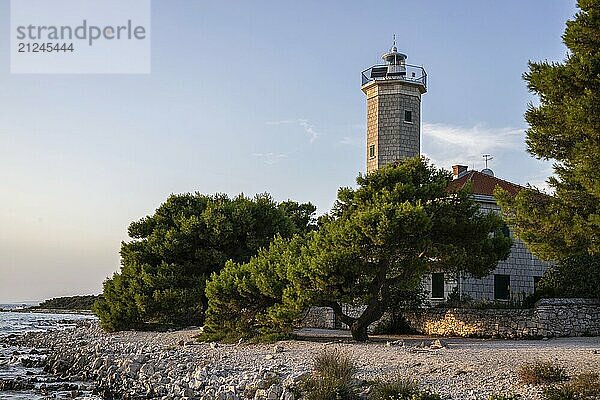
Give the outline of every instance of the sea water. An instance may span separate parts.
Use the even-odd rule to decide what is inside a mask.
[[[77,320],[95,318],[87,315],[68,314],[33,313],[18,311],[2,311],[0,315],[0,380],[13,380],[23,377],[35,377],[42,381],[48,378],[41,368],[26,368],[19,361],[19,354],[29,354],[30,349],[9,345],[6,340],[10,335],[18,335],[30,332],[41,332],[51,330],[73,329]],[[32,400],[73,398],[67,394],[55,393],[42,396],[37,390],[15,391],[0,391],[0,400]],[[21,305],[7,304],[0,304],[0,310],[14,310],[22,307]],[[99,399],[97,397],[86,394],[78,399]]]

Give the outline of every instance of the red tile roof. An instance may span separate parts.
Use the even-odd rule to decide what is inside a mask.
[[[499,186],[508,192],[512,195],[516,195],[521,190],[525,187],[480,172],[471,170],[467,172],[459,178],[455,179],[448,184],[448,192],[455,192],[461,190],[467,183],[472,182],[472,192],[476,195],[482,195],[493,196],[493,192],[496,186]]]

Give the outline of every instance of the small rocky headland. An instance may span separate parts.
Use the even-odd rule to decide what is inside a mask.
[[[343,358],[352,365],[347,369],[352,394],[342,398],[373,398],[378,382],[413,382],[422,390],[420,399],[475,399],[502,398],[544,399],[544,385],[524,382],[521,376],[523,366],[534,362],[549,363],[559,369],[564,379],[580,374],[600,371],[600,338],[564,338],[544,340],[529,340],[437,339],[424,337],[376,337],[368,343],[355,343],[338,331],[336,337],[325,331],[309,331],[312,340],[296,340],[265,344],[238,343],[234,344],[201,343],[195,339],[198,329],[169,332],[124,332],[113,334],[104,333],[95,321],[79,321],[75,328],[61,331],[33,332],[3,338],[0,347],[26,349],[12,357],[20,362],[23,368],[43,368],[47,377],[41,379],[35,374],[26,374],[8,379],[0,377],[0,397],[10,389],[13,394],[22,389],[34,388],[40,395],[52,395],[52,390],[60,391],[65,398],[96,399],[213,399],[226,400],[245,399],[294,400],[304,396],[310,377],[315,375],[315,360],[328,354]],[[440,397],[427,397],[427,393],[436,393]]]

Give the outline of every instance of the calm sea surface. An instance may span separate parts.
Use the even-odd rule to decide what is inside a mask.
[[[73,328],[76,320],[94,318],[86,315],[68,314],[56,314],[13,312],[0,312],[0,381],[34,377],[40,382],[52,382],[52,378],[43,373],[42,368],[25,368],[20,360],[24,356],[28,356],[31,349],[13,346],[6,343],[7,336],[35,331],[40,332],[51,330],[61,330]],[[58,392],[42,396],[40,392],[35,390],[21,391],[0,391],[0,400],[19,400],[66,399],[69,394]],[[0,304],[0,309],[14,309],[17,305],[6,305]],[[96,396],[84,395],[77,399],[98,399]]]

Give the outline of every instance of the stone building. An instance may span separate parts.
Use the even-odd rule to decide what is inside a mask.
[[[424,284],[431,303],[436,303],[446,300],[451,292],[463,299],[467,297],[480,300],[511,300],[520,301],[529,294],[533,293],[536,284],[550,264],[539,260],[529,252],[522,241],[514,237],[507,225],[504,232],[515,240],[509,256],[506,260],[500,262],[492,273],[484,278],[478,279],[467,275],[451,276],[440,273],[432,274],[426,278]],[[461,190],[467,184],[471,185],[474,199],[479,205],[482,211],[500,213],[500,208],[492,194],[497,185],[514,196],[524,187],[495,177],[490,169],[485,169],[481,171],[469,171],[466,166],[457,165],[453,167],[453,180],[449,185],[449,191]]]
[[[362,72],[362,89],[367,99],[367,138],[366,142],[367,160],[367,174],[385,165],[406,158],[420,155],[421,95],[427,92],[427,75],[423,67],[406,64],[407,55],[398,52],[395,42],[392,48],[382,56],[385,64],[373,66]],[[524,296],[533,293],[535,284],[547,268],[548,264],[540,261],[531,254],[520,240],[513,238],[515,243],[507,260],[500,262],[492,274],[481,279],[476,279],[467,275],[451,276],[441,273],[432,274],[425,279],[424,285],[432,303],[444,302],[453,291],[457,296],[485,300],[521,300]],[[455,179],[450,183],[450,189],[459,189],[468,183],[472,183],[474,200],[479,203],[482,210],[489,212],[500,212],[492,193],[495,187],[499,186],[514,194],[520,190],[521,186],[494,177],[493,172],[487,168],[482,171],[468,171],[466,166],[455,165],[453,169]]]

